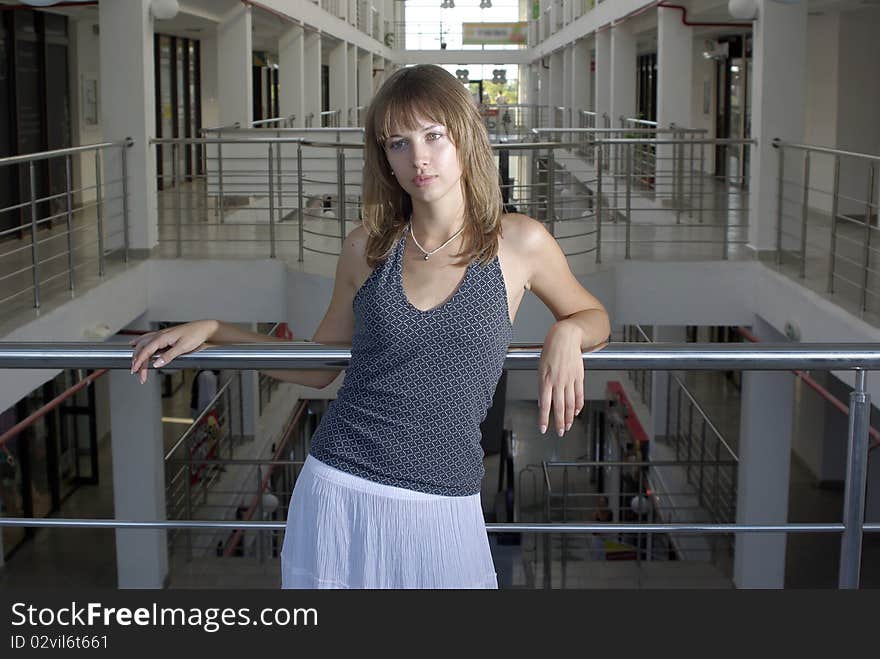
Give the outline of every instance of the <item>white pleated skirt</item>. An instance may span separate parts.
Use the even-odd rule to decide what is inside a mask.
[[[308,455],[294,488],[290,504],[281,556],[282,588],[442,589],[497,589],[497,580],[486,531],[479,494],[461,497],[434,495],[377,483],[336,469]]]

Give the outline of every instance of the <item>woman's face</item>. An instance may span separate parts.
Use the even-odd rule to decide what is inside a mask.
[[[457,195],[461,194],[460,180],[462,173],[457,150],[450,137],[446,127],[419,117],[417,129],[411,131],[400,128],[395,129],[385,142],[385,153],[396,179],[401,186],[411,197],[414,204],[423,203],[431,203],[444,199],[451,193]]]

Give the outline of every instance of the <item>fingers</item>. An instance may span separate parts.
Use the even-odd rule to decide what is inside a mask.
[[[552,400],[552,384],[542,380],[539,392],[539,429],[542,435],[545,433],[549,423],[549,417]]]
[[[575,381],[574,386],[575,408],[574,415],[578,416],[583,408],[585,395],[584,392],[584,378],[580,378]]]
[[[566,398],[566,387],[561,385],[556,385],[553,390],[554,420],[554,425],[556,429],[557,435],[561,437],[567,429],[566,408],[567,403]]]

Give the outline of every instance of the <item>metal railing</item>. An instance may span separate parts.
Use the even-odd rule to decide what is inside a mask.
[[[820,287],[850,304],[860,313],[880,311],[880,239],[878,221],[878,196],[880,192],[877,171],[880,166],[880,156],[775,140],[773,144],[778,151],[776,241],[776,263],[785,268],[792,268],[801,279],[818,279]]]
[[[427,21],[419,19],[400,22],[391,22],[391,28],[394,34],[393,47],[398,50],[513,50],[527,47],[525,40],[521,43],[507,44],[464,44],[464,32],[461,19],[447,22],[439,21]],[[422,8],[417,8],[411,11],[422,12]]]
[[[855,371],[855,385],[851,397],[843,523],[706,524],[698,523],[649,524],[635,523],[613,524],[548,523],[544,524],[487,524],[487,531],[509,533],[676,533],[695,534],[760,533],[841,533],[840,588],[858,587],[863,533],[880,531],[880,523],[864,523],[870,400],[866,387],[866,371],[880,369],[880,351],[875,344],[759,344],[729,344],[715,345],[671,344],[657,345],[613,344],[583,355],[585,368],[600,370],[626,370],[633,368],[672,370],[777,370],[814,369]],[[213,368],[262,369],[267,368],[338,369],[347,367],[351,357],[349,349],[293,342],[265,344],[218,346],[177,357],[170,368]],[[132,349],[124,345],[76,343],[0,343],[0,368],[130,368]],[[169,529],[180,528],[242,528],[244,524],[238,521],[190,520],[153,520],[0,518],[0,526]],[[508,352],[504,367],[511,370],[534,370],[540,362],[540,349],[533,345],[513,344]],[[246,528],[283,530],[284,522],[250,522]]]
[[[296,119],[296,114],[292,114],[285,117],[277,117],[258,120],[252,122],[250,127],[257,128],[289,128],[294,127]]]
[[[134,144],[130,139],[0,158],[0,175],[18,184],[18,202],[0,209],[0,238],[0,242],[8,244],[0,254],[0,290],[5,291],[0,304],[21,304],[24,296],[30,294],[33,308],[40,308],[43,291],[47,290],[75,292],[78,279],[94,275],[103,278],[108,260],[115,259],[128,263],[129,254],[129,233],[128,148]]]

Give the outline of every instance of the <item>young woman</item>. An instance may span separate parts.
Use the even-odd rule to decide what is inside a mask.
[[[479,425],[487,414],[511,339],[513,321],[526,289],[538,295],[557,319],[545,337],[538,373],[539,427],[545,433],[551,416],[560,437],[583,407],[583,352],[608,340],[609,319],[601,303],[577,282],[555,240],[539,222],[519,214],[503,214],[498,175],[485,127],[467,90],[451,74],[432,64],[400,69],[388,78],[370,105],[365,122],[364,221],[346,237],[339,259],[330,306],[311,340],[321,343],[351,345],[352,357],[342,386],[319,424],[291,499],[282,556],[282,587],[435,588],[498,588],[480,502],[483,467]],[[145,381],[150,356],[161,350],[154,367],[204,345],[273,340],[217,321],[198,321],[141,337],[134,352],[132,370]],[[277,378],[311,386],[326,387],[339,371],[266,371]]]

